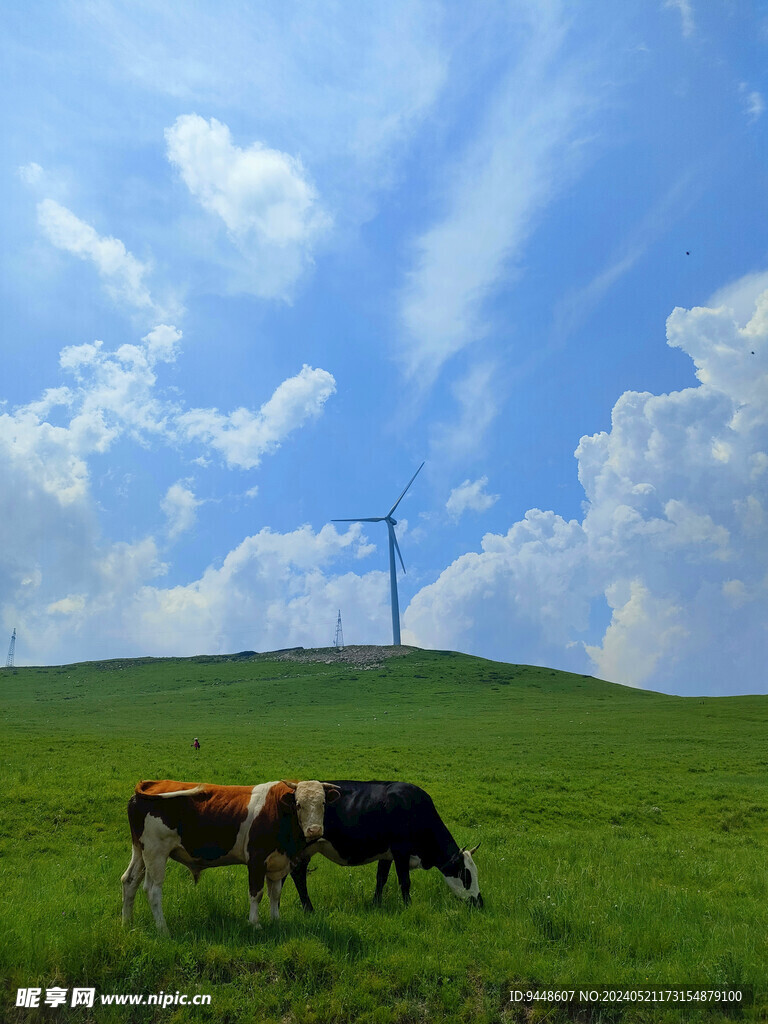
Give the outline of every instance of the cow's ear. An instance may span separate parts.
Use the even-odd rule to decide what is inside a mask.
[[[295,807],[295,794],[293,791],[289,791],[281,796],[279,801],[281,806],[286,809],[291,810]]]
[[[325,795],[325,800],[326,804],[331,804],[338,800],[341,794],[338,789],[327,789]]]

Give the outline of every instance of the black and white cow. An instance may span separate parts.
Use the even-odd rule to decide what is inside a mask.
[[[319,853],[342,866],[355,866],[379,861],[374,902],[380,904],[384,886],[394,862],[405,904],[410,902],[410,869],[438,867],[451,890],[471,906],[484,906],[479,888],[477,867],[472,858],[477,846],[470,850],[460,849],[440,817],[430,796],[416,785],[400,782],[335,781],[327,784],[334,787],[340,794],[334,803],[326,806],[323,837],[304,849],[292,864],[291,873],[305,911],[314,910],[307,891],[307,867],[312,855]]]

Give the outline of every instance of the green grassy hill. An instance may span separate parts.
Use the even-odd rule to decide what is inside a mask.
[[[3,813],[0,817],[0,930],[1,1020],[301,1022],[305,1023],[538,1020],[651,1021],[767,1019],[768,698],[674,698],[546,669],[501,664],[447,652],[347,650],[341,660],[333,650],[282,655],[127,660],[1,671]],[[404,779],[426,788],[460,846],[483,842],[476,856],[486,909],[472,912],[452,897],[437,871],[412,874],[412,906],[403,909],[393,872],[381,910],[370,907],[376,865],[346,870],[315,857],[309,885],[317,913],[305,918],[291,882],[285,884],[280,921],[253,935],[247,926],[247,872],[238,866],[205,873],[197,889],[185,869],[170,863],[163,897],[171,938],[157,938],[143,891],[137,895],[134,928],[120,927],[120,877],[131,855],[125,805],[138,778],[163,778],[249,784],[283,777]],[[730,1009],[628,1006],[601,1011],[509,1005],[509,989],[603,987],[735,987],[757,991],[756,1006]],[[211,1008],[15,1009],[17,987],[95,986],[98,993],[211,993]]]

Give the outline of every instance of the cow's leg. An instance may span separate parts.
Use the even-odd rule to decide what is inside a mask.
[[[382,859],[378,861],[376,884],[376,888],[373,899],[374,904],[380,905],[382,901],[382,894],[393,862],[389,859]]]
[[[279,919],[279,908],[280,898],[283,882],[290,870],[290,861],[285,853],[275,850],[266,858],[264,865],[266,872],[267,882],[270,904],[270,914],[273,921]]]
[[[410,903],[410,855],[409,851],[393,850],[393,857],[403,899],[406,906]]]
[[[163,934],[168,934],[168,928],[163,914],[162,903],[162,887],[166,870],[167,854],[166,850],[157,850],[150,853],[145,846],[143,858],[146,871],[144,882],[144,887],[158,931]]]
[[[262,899],[265,877],[265,869],[263,864],[259,865],[252,859],[248,864],[249,878],[249,890],[250,900],[249,923],[256,929],[260,929],[258,903]]]
[[[311,914],[314,910],[307,889],[307,876],[309,860],[302,860],[292,868],[290,875],[294,882],[304,911]]]
[[[280,897],[284,879],[267,879],[267,886],[270,904],[270,914],[273,921],[279,920],[279,913]]]
[[[145,874],[145,869],[142,851],[140,846],[134,842],[132,853],[132,857],[128,867],[121,878],[123,895],[122,918],[124,924],[128,924],[132,919],[135,895]]]

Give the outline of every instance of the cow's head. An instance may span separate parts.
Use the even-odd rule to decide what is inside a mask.
[[[446,882],[453,893],[472,906],[483,908],[483,900],[479,890],[478,869],[471,855],[479,848],[479,843],[471,850],[461,849],[443,870]]]
[[[317,781],[300,781],[299,783],[283,781],[290,790],[281,797],[281,805],[286,808],[295,809],[299,825],[306,840],[313,841],[322,838],[324,829],[324,813],[326,803],[333,803],[340,795],[340,791],[330,784]]]

